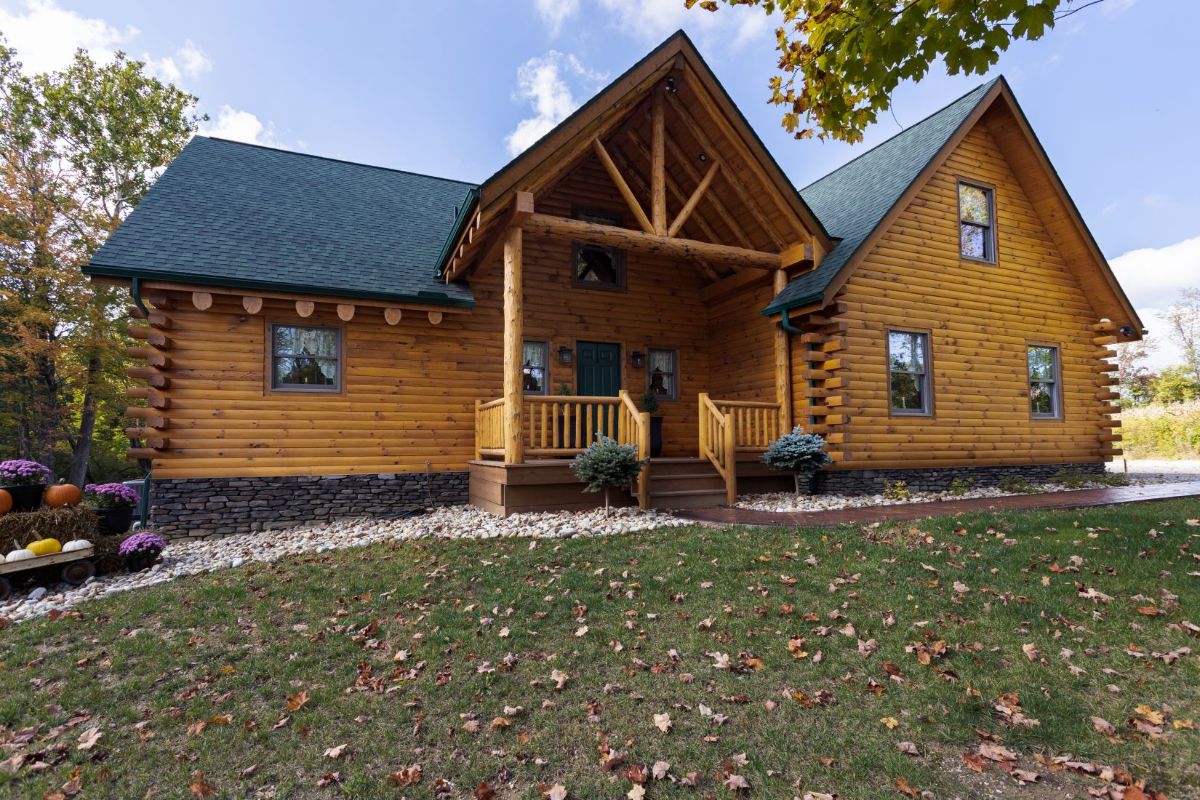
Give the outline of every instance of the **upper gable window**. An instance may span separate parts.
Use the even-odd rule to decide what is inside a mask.
[[[591,244],[577,243],[573,250],[574,283],[578,286],[593,288],[624,289],[625,284],[625,274],[624,253],[619,250]],[[597,214],[580,213],[576,217],[582,221],[611,226],[617,226],[621,223],[612,216]]]
[[[958,185],[959,199],[960,251],[962,257],[990,263],[995,263],[994,206],[994,196],[992,188],[960,181]]]

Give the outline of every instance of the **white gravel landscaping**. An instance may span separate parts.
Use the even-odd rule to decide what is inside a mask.
[[[0,620],[18,622],[57,611],[67,610],[82,602],[191,575],[240,566],[250,561],[267,562],[297,555],[367,545],[386,541],[431,538],[570,538],[576,536],[602,536],[656,528],[693,524],[660,511],[645,511],[635,508],[612,508],[607,516],[604,511],[521,514],[502,519],[470,506],[437,508],[424,515],[398,520],[362,518],[209,539],[170,542],[158,563],[145,572],[113,574],[94,578],[78,588],[64,584],[19,591],[0,604]]]
[[[1049,493],[1087,489],[1114,488],[1101,482],[1088,482],[1070,486],[1052,482],[1032,483],[1030,492],[1006,491],[996,487],[979,487],[955,495],[948,491],[936,492],[923,492],[913,491],[904,499],[889,498],[882,494],[854,495],[820,494],[812,496],[783,492],[740,496],[736,504],[737,508],[761,511],[786,512],[808,512],[947,501],[1008,496],[1021,494]],[[1129,473],[1128,486],[1146,485],[1194,480],[1196,475],[1163,473],[1147,474]]]

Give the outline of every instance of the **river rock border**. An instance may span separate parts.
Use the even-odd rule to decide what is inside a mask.
[[[292,527],[302,523],[323,522],[352,517],[389,517],[413,513],[436,507],[465,504],[468,496],[468,472],[358,474],[306,476],[165,479],[152,482],[150,526],[169,539],[206,538]]]

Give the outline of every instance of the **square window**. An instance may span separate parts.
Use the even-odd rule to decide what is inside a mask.
[[[1032,416],[1036,418],[1057,418],[1061,417],[1060,376],[1058,347],[1039,345],[1030,345],[1027,349],[1027,359],[1029,386],[1030,408]]]
[[[522,377],[524,394],[535,395],[546,395],[548,383],[548,343],[543,341],[525,341],[523,347],[523,356]]]
[[[959,198],[960,254],[965,258],[992,263],[995,263],[995,239],[993,222],[994,208],[994,199],[993,190],[986,187],[959,181],[958,188]]]
[[[678,400],[677,369],[677,351],[651,348],[648,353],[647,378],[647,389],[663,400]]]
[[[295,391],[319,391],[336,392],[340,390],[340,332],[339,328],[271,324],[271,386],[272,390]]]
[[[931,413],[928,359],[929,344],[928,333],[893,331],[888,332],[888,353],[890,406],[893,414],[906,415],[927,415]]]

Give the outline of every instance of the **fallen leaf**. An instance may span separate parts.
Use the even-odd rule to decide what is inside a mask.
[[[96,727],[85,730],[80,737],[77,748],[80,751],[87,751],[93,748],[103,736],[103,732],[100,728]]]
[[[888,716],[881,719],[880,722],[884,725],[890,730],[894,729],[899,726],[899,722],[896,718]]]
[[[203,773],[199,771],[192,772],[192,779],[189,785],[189,789],[192,796],[198,798],[205,798],[210,797],[216,794],[216,787],[207,781]]]
[[[305,706],[310,701],[306,691],[301,690],[298,694],[288,696],[286,704],[287,710],[293,712],[297,711]]]
[[[326,749],[323,754],[326,757],[334,759],[341,758],[348,746],[348,744],[343,744]]]
[[[1029,661],[1035,661],[1039,658],[1040,654],[1035,644],[1030,643],[1022,644],[1022,650]]]
[[[386,778],[387,782],[398,787],[405,787],[420,783],[422,778],[422,769],[420,765],[412,765],[391,774]]]
[[[903,741],[896,744],[898,750],[903,753],[914,756],[919,756],[920,753],[917,747],[913,742],[907,741]]]
[[[653,718],[653,725],[663,733],[667,733],[671,730],[672,724],[669,713],[664,713],[660,714],[655,714]]]

